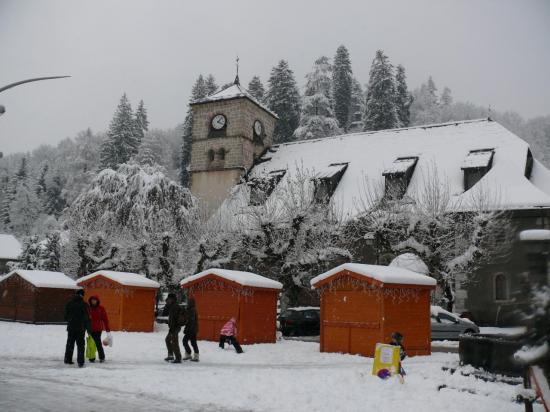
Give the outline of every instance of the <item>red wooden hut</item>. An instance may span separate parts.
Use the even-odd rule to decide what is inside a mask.
[[[87,299],[94,295],[98,296],[108,315],[111,329],[115,331],[120,330],[135,332],[152,332],[154,328],[156,294],[160,285],[156,282],[141,275],[133,273],[100,270],[77,280],[77,284],[85,290]]]
[[[234,316],[237,320],[239,341],[244,344],[265,343],[274,343],[276,339],[276,324],[278,295],[283,285],[278,282],[253,273],[221,269],[209,269],[181,281],[181,286],[188,291],[188,297],[195,297],[199,319],[199,331],[198,338],[202,340],[217,341],[222,325]]]
[[[404,344],[409,355],[429,355],[431,350],[430,294],[436,283],[433,278],[404,269],[396,267],[348,263],[339,266],[311,280],[311,286],[319,291],[321,300],[321,327],[320,348],[322,352],[340,352],[373,357],[376,343],[390,343],[392,332],[399,331],[404,337]]]
[[[0,279],[0,319],[10,320],[33,323],[65,323],[64,312],[66,303],[73,297],[75,290],[79,288],[74,280],[59,272],[55,272],[32,270],[21,270],[17,269]]]

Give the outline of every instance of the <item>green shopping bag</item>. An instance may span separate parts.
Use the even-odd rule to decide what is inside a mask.
[[[89,359],[95,359],[96,355],[96,351],[97,349],[96,344],[92,336],[88,335],[86,341],[86,358]]]

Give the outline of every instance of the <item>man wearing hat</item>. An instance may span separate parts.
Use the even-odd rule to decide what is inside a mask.
[[[85,332],[88,331],[91,335],[88,307],[83,298],[85,293],[83,289],[80,289],[76,291],[75,295],[67,304],[65,308],[65,319],[67,322],[67,333],[68,331],[64,362],[66,364],[73,364],[73,355],[75,342],[77,346],[77,362],[79,367],[84,367],[85,339]]]

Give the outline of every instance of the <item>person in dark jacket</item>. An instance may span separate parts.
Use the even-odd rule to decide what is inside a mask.
[[[399,346],[400,350],[399,375],[402,377],[406,375],[401,362],[405,359],[407,355],[403,342],[404,337],[403,336],[400,332],[393,332],[391,336],[392,340],[391,340],[390,344],[394,346]]]
[[[169,293],[166,300],[166,305],[163,311],[163,315],[168,315],[168,324],[169,330],[165,339],[168,355],[165,359],[165,361],[175,363],[181,363],[182,358],[179,343],[179,338],[178,336],[182,326],[182,310],[178,304],[176,295],[173,293]]]
[[[67,322],[67,331],[68,333],[64,361],[65,364],[73,364],[73,355],[75,342],[77,346],[77,362],[79,367],[83,367],[84,363],[85,343],[85,332],[87,331],[91,335],[90,321],[87,304],[83,300],[84,294],[84,290],[80,289],[76,293],[74,297],[67,304],[65,308],[65,319]]]
[[[105,355],[101,338],[102,331],[104,330],[108,333],[110,332],[109,321],[104,307],[100,305],[100,300],[98,296],[91,296],[88,301],[89,305],[89,312],[91,323],[91,335],[95,342],[101,364],[105,359]],[[91,362],[95,362],[95,357],[89,361]]]
[[[199,350],[197,345],[198,323],[198,312],[197,314],[195,299],[193,298],[189,298],[186,313],[186,321],[184,333],[183,344],[186,352],[185,356],[182,360],[190,360],[195,362],[199,362]],[[189,341],[190,342],[194,352],[191,356],[191,349],[189,345]]]

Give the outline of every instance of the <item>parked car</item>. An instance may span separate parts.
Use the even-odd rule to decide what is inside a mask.
[[[296,307],[294,308],[289,308],[279,316],[280,329],[284,337],[285,336],[315,336],[320,334],[320,307]]]
[[[470,320],[466,318],[462,318],[458,315],[450,312],[438,306],[431,306],[431,334],[432,340],[458,340],[459,335],[468,334],[479,333],[479,327]]]

